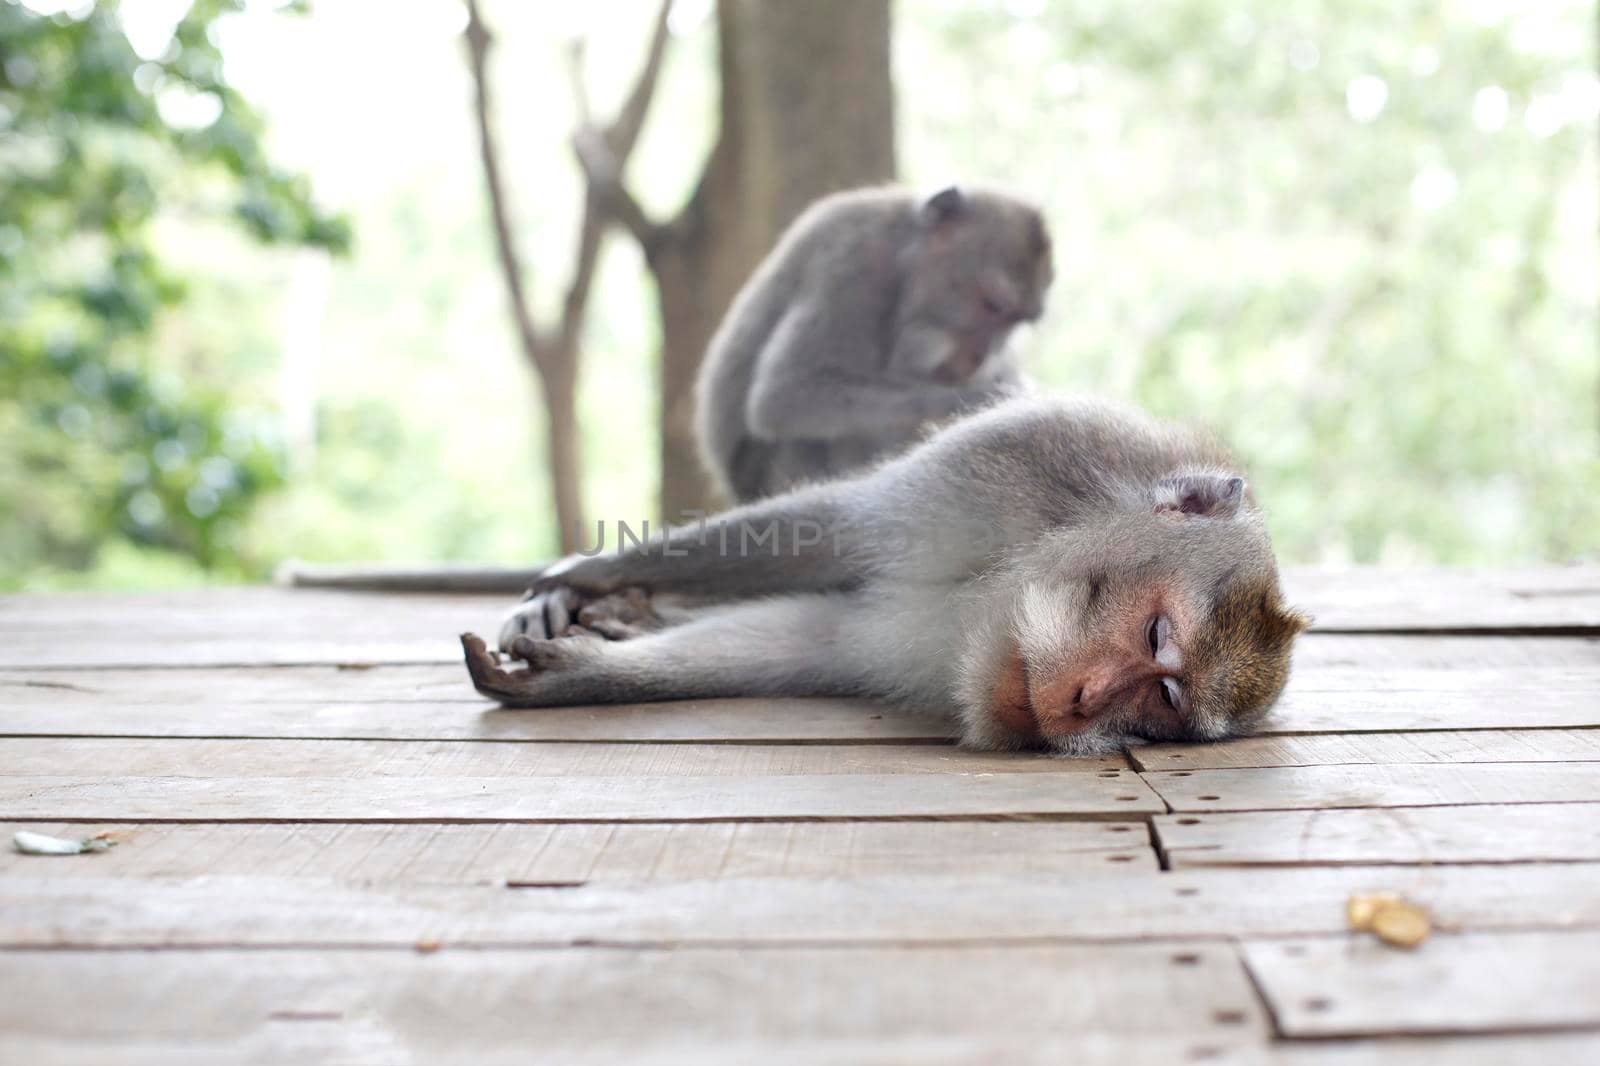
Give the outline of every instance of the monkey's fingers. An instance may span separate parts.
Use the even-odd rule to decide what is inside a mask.
[[[476,690],[508,707],[537,705],[535,694],[538,687],[538,674],[530,670],[508,670],[501,667],[492,656],[484,641],[474,633],[463,633],[460,638],[469,675]]]
[[[580,614],[578,624],[569,625],[563,636],[594,635],[609,641],[621,641],[633,639],[643,634],[644,630],[640,627],[618,619],[599,614]]]

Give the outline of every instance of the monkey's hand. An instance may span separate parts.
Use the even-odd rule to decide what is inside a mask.
[[[507,615],[498,635],[498,647],[503,652],[511,653],[518,638],[550,640],[569,635],[578,629],[612,640],[630,639],[658,626],[660,622],[646,590],[635,586],[597,595],[587,594],[563,584],[542,588],[537,587]]]
[[[503,667],[498,656],[490,652],[481,638],[471,633],[463,633],[461,640],[468,672],[476,690],[508,707],[546,706],[555,702],[549,676],[569,664],[592,653],[591,642],[599,638],[581,635],[555,640],[535,640],[524,635],[513,642],[512,655],[526,663],[525,669]]]

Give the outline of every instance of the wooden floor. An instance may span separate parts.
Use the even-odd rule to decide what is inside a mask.
[[[514,713],[490,708],[467,687],[454,634],[492,629],[499,601],[254,589],[164,595],[0,597],[0,830],[114,836],[112,851],[62,858],[0,853],[0,1061],[7,1063],[333,1062],[928,1062],[1409,1064],[1600,1062],[1600,568],[1521,572],[1291,574],[1291,599],[1318,614],[1318,629],[1302,641],[1290,690],[1265,736],[1220,746],[1143,746],[1122,757],[1075,761],[968,753],[949,745],[945,724],[859,703],[745,701]],[[1345,929],[1349,895],[1396,891],[1430,909],[1436,933],[1412,952]]]

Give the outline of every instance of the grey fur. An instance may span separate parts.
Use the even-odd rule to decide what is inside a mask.
[[[946,427],[914,450],[859,476],[805,487],[731,511],[625,552],[568,558],[550,568],[501,633],[501,646],[534,664],[505,683],[476,678],[482,691],[517,706],[735,696],[857,695],[884,698],[960,719],[969,743],[990,747],[1017,746],[1018,738],[997,727],[985,709],[1008,640],[1038,656],[1042,667],[1077,644],[1105,637],[1095,627],[1097,613],[1152,578],[1184,591],[1204,616],[1227,588],[1244,579],[1278,581],[1260,514],[1226,453],[1207,435],[1092,402],[1027,398],[1008,401]],[[563,635],[574,612],[635,586],[648,589],[661,609],[658,629],[621,642]],[[1110,719],[1104,728],[1056,745],[1061,751],[1105,750],[1148,728]],[[1175,484],[1219,502],[1208,514],[1175,513],[1170,501]],[[1170,737],[1222,736],[1235,726],[1207,712]],[[752,532],[770,528],[778,532],[752,549]]]
[[[900,188],[863,189],[834,195],[815,203],[794,223],[744,286],[710,344],[697,385],[697,427],[704,463],[727,498],[745,502],[859,469],[916,441],[927,425],[1023,388],[1020,371],[1004,343],[1014,324],[1038,318],[1051,277],[1048,237],[1037,209],[1002,192],[950,188],[923,200]],[[998,315],[982,306],[983,294],[1004,308]]]

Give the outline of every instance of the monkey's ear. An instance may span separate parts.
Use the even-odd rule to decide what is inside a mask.
[[[966,207],[966,196],[958,185],[950,185],[928,196],[923,202],[920,209],[920,216],[925,223],[933,225],[946,221],[960,214]]]
[[[1157,481],[1153,492],[1155,509],[1159,513],[1163,512],[1206,517],[1231,517],[1237,514],[1244,501],[1245,481],[1242,477],[1216,474],[1202,473],[1170,476]]]

